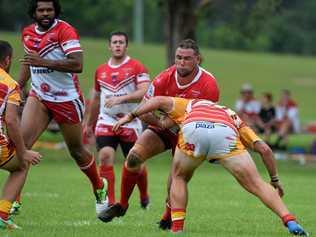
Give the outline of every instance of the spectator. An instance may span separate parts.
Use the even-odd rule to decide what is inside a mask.
[[[273,98],[271,93],[267,92],[266,92],[262,94],[261,101],[261,108],[259,114],[259,119],[257,124],[258,130],[259,132],[264,134],[264,140],[268,143],[269,143],[271,132],[275,131],[275,121],[276,113],[275,108],[273,104]]]
[[[288,141],[288,135],[291,133],[296,133],[300,132],[300,123],[297,104],[291,97],[291,94],[289,90],[283,90],[281,93],[281,97],[279,102],[277,106],[276,107],[276,112],[277,130],[278,136],[275,145],[276,148],[285,149]]]
[[[235,107],[236,111],[242,120],[249,126],[256,130],[256,124],[258,123],[259,119],[260,104],[255,98],[253,94],[253,89],[251,85],[249,84],[243,84],[240,91],[241,97],[236,102],[236,103]]]

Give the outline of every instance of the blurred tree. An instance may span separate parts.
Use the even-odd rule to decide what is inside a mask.
[[[167,64],[171,66],[174,62],[174,57],[177,43],[183,39],[187,38],[196,39],[196,35],[195,32],[197,24],[198,18],[198,13],[203,7],[211,2],[211,0],[169,0],[167,1],[161,1],[165,15],[165,40],[167,48]]]

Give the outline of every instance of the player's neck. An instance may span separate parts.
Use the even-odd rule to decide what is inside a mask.
[[[121,64],[126,60],[127,56],[127,55],[122,56],[124,57],[111,57],[110,60],[110,64],[116,66]]]
[[[184,77],[178,74],[177,75],[177,79],[178,83],[182,86],[188,84],[192,82],[199,71],[199,69],[200,68],[196,67],[194,69],[189,75],[185,76]]]

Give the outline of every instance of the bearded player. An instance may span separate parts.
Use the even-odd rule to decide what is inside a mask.
[[[19,81],[21,88],[24,88],[27,81],[31,78],[31,89],[24,108],[21,122],[22,132],[27,148],[31,148],[35,142],[47,127],[52,118],[57,122],[59,126],[70,153],[80,169],[90,180],[96,200],[96,206],[107,207],[106,194],[106,180],[102,180],[98,174],[95,160],[91,153],[85,149],[82,143],[82,127],[81,123],[84,110],[84,105],[82,96],[79,87],[79,81],[76,74],[82,71],[83,63],[82,61],[83,57],[78,34],[74,28],[66,22],[59,19],[61,8],[58,0],[31,0],[29,7],[29,15],[34,21],[34,23],[24,28],[22,34],[22,39],[25,51],[25,55],[21,61],[22,65]]]

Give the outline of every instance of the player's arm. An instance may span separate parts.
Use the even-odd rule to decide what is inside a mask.
[[[38,152],[31,151],[26,149],[22,135],[20,131],[20,122],[18,116],[18,106],[14,104],[8,103],[6,108],[5,117],[5,121],[9,138],[11,139],[15,146],[16,150],[16,155],[22,165],[26,161],[33,164],[34,165],[38,164],[40,162],[41,156]]]
[[[112,97],[106,100],[105,102],[105,106],[109,108],[110,108],[115,105],[125,103],[130,103],[137,102],[141,101],[143,97],[148,89],[150,83],[148,82],[144,82],[139,84],[138,83],[136,90],[133,92],[129,94],[117,97]]]
[[[39,53],[32,52],[25,54],[23,58],[20,60],[22,64],[28,66],[41,67],[45,67],[54,70],[64,72],[76,73],[80,73],[82,72],[83,64],[83,56],[82,52],[77,51],[79,52],[75,52],[68,54],[66,59],[56,60],[47,59],[40,57]]]
[[[250,127],[246,126],[242,126],[239,130],[240,135],[242,143],[248,148],[249,148],[259,153],[264,164],[270,176],[271,182],[271,183],[278,191],[280,195],[280,196],[284,196],[284,192],[282,187],[279,181],[279,179],[277,171],[277,167],[272,150],[271,149],[265,142],[260,139]]]
[[[159,109],[166,113],[170,112],[173,108],[174,104],[172,97],[161,96],[157,96],[151,98],[138,106],[134,111],[128,114],[122,118],[114,125],[113,129],[114,131],[118,129],[121,126],[131,121],[135,118],[142,115]]]
[[[18,82],[20,88],[23,89],[24,89],[27,82],[30,78],[30,71],[29,66],[22,64],[20,68],[20,70]]]

